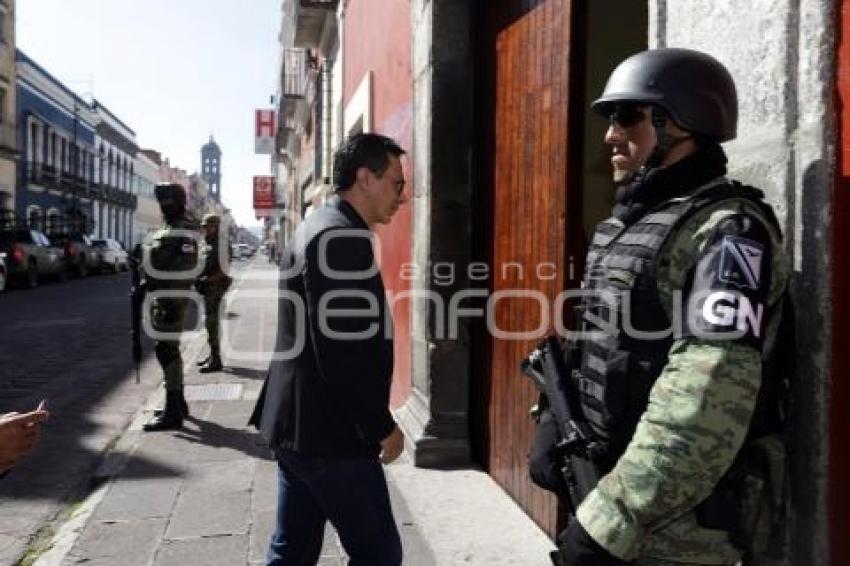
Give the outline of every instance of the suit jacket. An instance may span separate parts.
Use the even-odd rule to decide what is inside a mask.
[[[393,362],[392,325],[386,302],[383,283],[376,265],[368,226],[351,205],[338,197],[308,217],[295,231],[292,241],[282,255],[277,335],[275,355],[250,421],[272,448],[292,450],[315,456],[336,457],[377,456],[381,439],[389,435],[395,425],[388,408]]]

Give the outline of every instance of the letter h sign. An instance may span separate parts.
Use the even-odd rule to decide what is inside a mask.
[[[269,155],[274,153],[275,142],[277,127],[276,111],[273,109],[257,109],[255,112],[255,154],[265,154]]]

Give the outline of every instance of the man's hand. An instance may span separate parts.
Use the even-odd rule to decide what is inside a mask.
[[[16,464],[19,460],[33,449],[38,439],[39,424],[48,418],[49,414],[45,409],[39,409],[25,414],[11,413],[0,415],[0,473],[6,472]]]
[[[381,450],[379,459],[382,464],[388,464],[396,460],[403,450],[404,448],[404,436],[400,429],[396,426],[390,434],[380,442]]]

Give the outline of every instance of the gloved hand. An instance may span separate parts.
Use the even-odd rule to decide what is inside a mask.
[[[587,533],[578,520],[573,518],[568,527],[558,537],[558,545],[561,555],[561,563],[565,566],[623,566],[629,563],[614,556],[601,546]]]

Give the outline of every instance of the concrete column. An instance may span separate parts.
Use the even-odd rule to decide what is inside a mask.
[[[472,92],[472,53],[470,26],[470,8],[468,0],[411,0],[414,103],[413,177],[414,181],[413,218],[413,257],[416,264],[424,267],[440,262],[451,262],[459,274],[465,273],[471,260],[471,177],[470,162],[473,119]],[[471,458],[469,433],[470,341],[469,330],[462,319],[457,339],[437,334],[435,322],[442,315],[432,299],[416,298],[413,302],[411,326],[412,392],[409,400],[396,414],[408,440],[408,448],[416,465],[426,467],[446,467],[468,464]],[[445,306],[465,283],[461,275],[457,284],[449,286],[435,285],[431,269],[420,269],[421,275],[411,284],[417,297],[424,297],[428,292],[440,295]]]
[[[94,199],[92,206],[92,218],[93,224],[92,233],[95,238],[99,238],[99,234],[100,224],[99,220],[100,208],[100,202]]]

